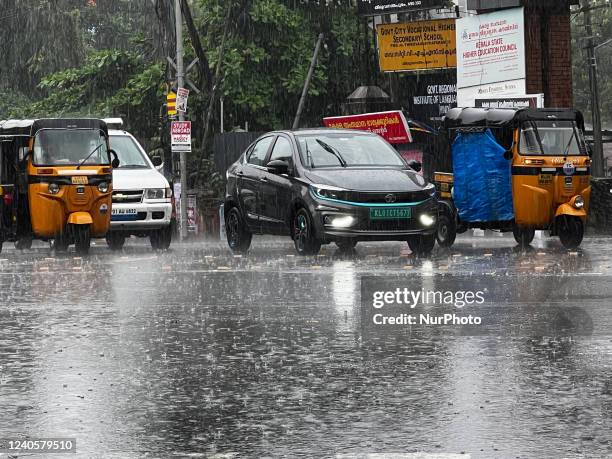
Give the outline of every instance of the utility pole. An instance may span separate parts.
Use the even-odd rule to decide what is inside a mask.
[[[181,0],[175,0],[176,41],[176,60],[177,82],[177,88],[183,88],[185,81],[183,54],[183,36],[182,31],[183,23],[182,19]],[[187,151],[180,151],[180,182],[181,186],[180,207],[180,239],[183,240],[187,237],[187,159]],[[185,121],[185,113],[179,110],[178,115],[179,121]]]
[[[315,69],[318,56],[323,41],[324,35],[323,33],[320,33],[317,41],[312,59],[310,66],[303,89],[301,97],[299,101],[298,108],[294,120],[292,129],[298,129],[302,112],[304,107],[306,98],[310,84],[311,79]]]
[[[590,87],[594,146],[592,172],[593,170],[593,176],[600,177],[604,175],[603,166],[603,151],[602,136],[601,115],[599,101],[599,95],[596,54],[591,15],[591,8],[589,0],[584,0],[582,7],[584,14],[584,25],[587,36],[587,43],[586,47],[588,59],[588,64]]]

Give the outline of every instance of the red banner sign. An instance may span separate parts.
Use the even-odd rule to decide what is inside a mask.
[[[391,144],[397,144],[412,143],[412,138],[408,124],[402,112],[400,111],[389,111],[385,112],[380,112],[346,116],[328,117],[323,119],[325,127],[335,128],[352,129],[372,132],[381,136]]]

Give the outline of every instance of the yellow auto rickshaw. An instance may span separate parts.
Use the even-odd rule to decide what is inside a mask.
[[[104,237],[110,226],[112,183],[112,167],[118,165],[117,155],[108,147],[108,131],[105,123],[97,119],[40,119],[0,121],[0,244],[6,240],[14,240],[17,248],[29,248],[33,238],[52,241],[57,252],[66,251],[69,244],[74,243],[77,253],[88,253],[91,237]]]
[[[440,211],[437,240],[443,246],[451,246],[457,234],[472,228],[512,231],[518,244],[527,245],[532,242],[536,230],[547,230],[553,235],[558,235],[562,244],[568,248],[577,248],[582,241],[587,218],[591,190],[590,181],[591,157],[583,135],[584,123],[582,115],[579,111],[568,109],[506,109],[456,108],[449,111],[444,119],[442,135],[448,141],[452,170],[435,172],[434,179],[440,200]]]

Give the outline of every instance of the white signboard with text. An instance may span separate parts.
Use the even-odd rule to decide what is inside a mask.
[[[468,16],[457,20],[456,25],[457,65],[457,88],[464,88],[526,78],[524,27],[524,8],[514,8],[485,14]]]
[[[191,121],[173,121],[171,124],[171,150],[174,152],[191,152]]]
[[[513,96],[518,97],[522,96],[526,94],[526,79],[518,79],[520,80],[507,81],[470,87],[466,88],[461,88],[457,90],[457,107],[474,107],[476,99],[494,98],[501,97],[509,97]]]

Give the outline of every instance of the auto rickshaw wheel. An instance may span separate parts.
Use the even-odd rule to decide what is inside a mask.
[[[75,249],[78,254],[84,255],[88,254],[91,240],[90,227],[89,225],[73,225],[73,233],[75,244]]]
[[[117,251],[122,249],[124,245],[126,239],[125,235],[119,232],[108,232],[105,237],[108,247],[113,251]]]
[[[67,236],[64,232],[64,234],[58,235],[54,238],[52,246],[56,253],[63,253],[67,252],[69,244],[69,241]]]
[[[436,234],[436,239],[438,243],[441,247],[448,247],[452,246],[455,241],[457,233],[457,228],[455,223],[448,214],[442,214],[439,216]]]
[[[27,250],[31,249],[33,240],[31,236],[25,236],[27,237],[22,237],[15,241],[15,248],[18,250]]]
[[[526,247],[530,245],[534,238],[535,234],[535,229],[527,227],[520,227],[516,225],[513,228],[513,235],[517,243],[522,247]]]
[[[436,241],[436,237],[435,233],[430,235],[415,235],[408,237],[407,242],[411,250],[415,255],[420,256],[425,256],[429,255],[432,251],[435,245]]]
[[[573,216],[564,215],[557,218],[557,231],[561,242],[564,247],[570,249],[574,249],[580,246],[584,236],[584,226],[581,219]]]

